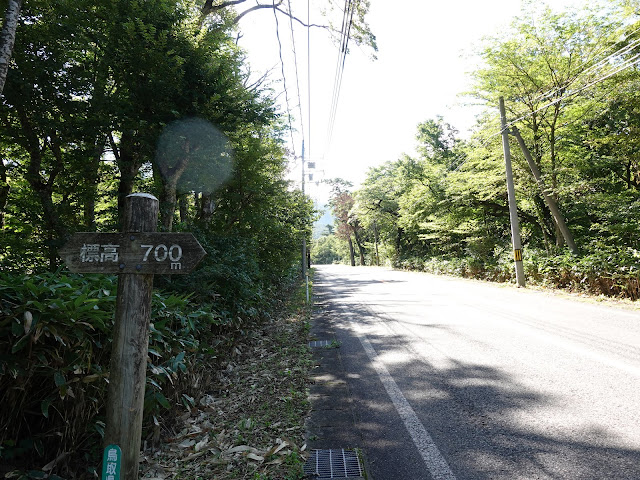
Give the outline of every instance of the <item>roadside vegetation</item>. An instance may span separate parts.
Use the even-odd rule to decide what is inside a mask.
[[[312,364],[308,340],[311,307],[305,304],[305,285],[297,281],[288,294],[288,300],[277,308],[270,319],[264,321],[238,339],[226,356],[214,362],[215,368],[207,369],[206,379],[200,383],[200,393],[187,409],[178,406],[169,412],[174,419],[169,428],[160,428],[154,423],[152,430],[160,442],[149,441],[143,455],[142,478],[181,479],[241,479],[264,480],[272,479],[293,480],[303,478],[303,466],[307,458],[304,423],[310,408],[307,398],[308,381]],[[198,370],[205,370],[204,364]]]
[[[126,196],[133,192],[148,192],[160,199],[159,231],[192,231],[208,254],[191,275],[155,276],[145,399],[143,436],[146,472],[165,478],[297,478],[304,455],[301,423],[306,412],[307,314],[291,296],[299,284],[301,240],[310,237],[314,214],[312,202],[286,180],[288,155],[284,141],[288,124],[266,79],[251,79],[245,55],[236,42],[243,1],[219,4],[197,0],[112,0],[100,2],[77,0],[38,0],[23,3],[16,32],[16,42],[0,105],[0,397],[0,478],[95,478],[101,463],[117,276],[69,274],[57,253],[74,231],[120,231]],[[354,16],[360,41],[376,46],[363,20],[368,7],[364,1]]]
[[[543,188],[537,183],[514,136],[510,139],[526,275],[528,283],[637,300],[640,296],[640,128],[638,56],[640,52],[640,25],[631,3],[612,0],[591,4],[580,10],[556,13],[543,5],[529,3],[510,28],[476,46],[477,65],[468,98],[487,107],[476,123],[471,139],[461,139],[455,127],[440,117],[424,121],[417,129],[417,155],[405,155],[371,169],[362,185],[355,190],[344,180],[334,179],[331,207],[337,223],[334,232],[315,241],[311,252],[315,263],[377,264],[498,281],[514,281],[513,257],[497,98],[504,97],[510,129],[518,128],[543,178],[545,192],[556,201],[578,248],[571,252],[543,197]]]
[[[287,472],[272,478],[294,478],[304,459],[303,422],[308,409],[306,393],[310,356],[307,344],[310,310],[304,303],[304,286],[295,275],[281,284],[282,291],[254,317],[241,317],[232,322],[221,313],[220,305],[197,303],[190,297],[161,290],[154,294],[148,370],[145,396],[144,455],[143,471],[154,471],[154,478],[269,478],[248,476],[261,472]],[[7,478],[92,478],[101,457],[112,328],[117,278],[93,275],[77,276],[56,272],[21,277],[0,275],[0,291],[2,298],[0,399],[6,407],[0,413],[3,438],[0,448],[0,474]]]

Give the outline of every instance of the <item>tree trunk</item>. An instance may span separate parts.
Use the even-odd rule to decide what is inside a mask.
[[[121,229],[123,224],[125,203],[126,197],[133,192],[133,186],[140,166],[132,162],[124,162],[118,164],[120,172],[120,179],[118,187],[118,219],[119,229]]]
[[[558,174],[557,170],[558,166],[558,160],[556,148],[556,129],[557,119],[559,115],[559,106],[557,103],[554,108],[554,114],[550,123],[550,129],[548,137],[549,143],[549,155],[550,155],[552,187],[551,194],[547,196],[544,201],[548,201],[550,198],[553,203],[557,205],[559,199],[557,194],[558,188]],[[556,244],[557,247],[564,247],[566,238],[563,234],[563,230],[556,220],[553,210],[553,206],[549,205],[550,210],[554,216],[554,220]],[[571,250],[577,253],[577,248],[569,246]]]
[[[354,234],[356,241],[356,245],[357,245],[360,257],[360,264],[361,266],[365,266],[365,251],[356,229],[354,227]]]
[[[157,169],[154,169],[154,173],[160,173],[162,188],[160,198],[160,220],[163,230],[167,232],[171,231],[177,203],[177,185],[181,177],[185,171],[189,163],[189,154],[192,152],[188,140],[184,146],[184,155],[175,166],[169,167],[159,164]]]
[[[67,231],[60,220],[57,209],[53,200],[53,189],[57,176],[63,172],[64,168],[59,147],[56,143],[55,134],[51,135],[49,142],[55,161],[50,171],[48,179],[43,178],[41,173],[44,147],[40,147],[40,141],[28,117],[22,109],[22,106],[15,106],[25,137],[25,146],[29,156],[29,161],[25,177],[41,204],[43,217],[48,239],[47,243],[49,260],[51,270],[57,269],[57,251],[62,245],[66,238]]]
[[[356,266],[355,262],[355,258],[354,249],[352,241],[350,234],[347,239],[348,241],[349,250],[350,254],[350,262],[351,266]]]
[[[105,62],[99,62],[96,70],[95,81],[91,95],[90,108],[87,119],[89,124],[93,126],[87,136],[88,156],[91,160],[83,167],[83,171],[86,184],[83,194],[84,212],[84,222],[88,231],[94,231],[96,227],[96,203],[98,195],[99,173],[102,158],[109,140],[113,140],[111,133],[105,130],[100,106],[104,106],[109,73],[109,69]]]
[[[162,230],[166,232],[171,232],[177,203],[176,182],[170,180],[162,182],[162,187],[161,194],[159,199],[160,203],[160,222],[162,226]]]
[[[550,218],[550,212],[545,208],[546,206],[543,201],[539,196],[534,196],[534,202],[536,215],[538,219],[538,224],[541,230],[543,236],[543,240],[546,252],[549,253],[551,244],[550,236],[552,232],[550,232],[546,221],[546,217],[549,216]]]
[[[377,227],[377,226],[374,220],[373,228],[374,226],[374,236],[375,248],[376,266],[380,266],[379,256],[378,241],[379,241]]]
[[[39,174],[34,174],[31,166],[37,164],[37,159],[33,158],[30,163],[29,172],[26,177],[30,185],[36,194],[42,207],[43,217],[45,221],[45,227],[48,233],[48,243],[50,266],[51,271],[57,268],[57,249],[62,246],[66,237],[66,230],[62,225],[56,208],[53,199],[52,183],[48,182],[45,183]]]
[[[402,228],[398,227],[397,228],[395,241],[396,247],[396,255],[400,256],[402,253],[402,240],[403,234],[404,232]]]
[[[99,171],[100,163],[104,150],[106,142],[106,137],[101,140],[96,140],[92,155],[91,161],[87,162],[84,168],[84,176],[86,184],[84,189],[83,196],[84,201],[83,210],[85,227],[90,231],[94,231],[96,227],[96,215],[95,210],[99,179]]]
[[[5,210],[8,200],[9,193],[10,191],[10,187],[8,183],[6,166],[4,164],[4,160],[0,159],[0,230],[4,229],[4,222],[5,224],[4,215]]]
[[[22,4],[23,0],[9,0],[2,29],[0,33],[0,95],[3,91],[15,42],[16,32]]]
[[[188,200],[188,194],[183,194],[179,196],[178,201],[180,220],[180,222],[184,224],[188,222],[189,217],[188,213],[189,209]]]
[[[201,193],[199,201],[199,211],[198,218],[206,225],[210,223],[215,209],[215,203],[213,199],[213,195],[209,193]]]
[[[123,222],[125,211],[126,199],[133,191],[134,183],[142,163],[134,137],[133,131],[124,131],[121,137],[119,147],[115,145],[113,138],[110,138],[112,148],[120,174],[120,179],[118,187],[118,221],[119,229],[123,228]]]
[[[85,199],[83,209],[83,217],[85,226],[88,231],[94,231],[96,228],[96,221],[95,210],[97,191],[97,181],[93,181],[87,186],[87,190],[88,190],[85,194]]]

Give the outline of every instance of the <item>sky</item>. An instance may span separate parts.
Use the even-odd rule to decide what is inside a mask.
[[[355,187],[363,181],[369,168],[400,158],[404,154],[413,155],[416,145],[415,135],[419,123],[439,115],[460,131],[461,136],[467,136],[480,109],[466,104],[460,94],[469,87],[469,73],[474,67],[473,50],[484,36],[495,34],[508,25],[521,11],[521,0],[372,0],[367,20],[378,42],[377,60],[371,60],[372,49],[351,45],[345,64],[331,143],[327,144],[330,109],[339,50],[323,29],[311,29],[309,54],[307,58],[307,29],[294,22],[295,58],[290,23],[286,16],[278,15],[281,48],[277,42],[275,17],[270,10],[258,11],[244,17],[239,25],[242,35],[238,44],[247,50],[252,73],[256,78],[270,70],[269,79],[283,110],[292,111],[294,133],[288,137],[292,153],[291,178],[301,183],[302,132],[304,132],[306,161],[315,163],[315,169],[305,171],[313,174],[313,180],[306,179],[305,191],[322,204],[328,196],[328,188],[317,181],[339,177],[351,181]],[[307,1],[290,0],[293,13],[304,21],[307,17]],[[554,8],[583,4],[586,0],[548,0]],[[312,4],[310,15],[311,23],[326,23]],[[313,4],[344,4],[339,0],[311,0]]]

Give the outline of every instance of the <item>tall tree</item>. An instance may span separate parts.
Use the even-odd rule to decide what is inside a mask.
[[[355,199],[349,190],[352,185],[351,183],[339,178],[330,180],[326,182],[332,186],[332,193],[329,202],[332,212],[336,220],[336,235],[341,239],[346,240],[349,248],[350,262],[352,266],[356,266],[355,257],[355,252],[353,241],[355,239],[360,258],[360,264],[365,266],[365,251],[362,234],[363,230],[356,212],[354,208],[355,203]]]
[[[579,13],[556,13],[548,7],[529,6],[524,17],[517,18],[509,29],[500,36],[489,39],[480,53],[485,65],[474,73],[475,82],[474,95],[492,105],[497,105],[497,97],[504,96],[511,119],[516,120],[522,125],[521,131],[532,148],[532,155],[538,167],[548,179],[547,184],[556,203],[563,203],[559,193],[564,186],[562,176],[566,163],[561,151],[561,140],[572,123],[592,114],[598,102],[591,99],[588,90],[583,93],[583,88],[602,74],[602,61],[611,53],[610,48],[619,31],[620,23],[613,17],[606,17],[600,12],[587,11]],[[551,213],[543,206],[544,224],[552,224]],[[564,239],[558,229],[554,232],[557,245],[561,245]]]
[[[14,46],[17,27],[23,0],[9,0],[7,6],[3,24],[0,34],[0,95],[2,94],[4,87]]]

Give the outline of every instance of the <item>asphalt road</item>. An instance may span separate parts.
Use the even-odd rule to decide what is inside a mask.
[[[314,284],[315,299],[320,311],[332,316],[356,412],[357,426],[369,463],[369,472],[374,480],[592,479],[604,480],[640,479],[640,312],[586,302],[542,292],[464,280],[376,268],[318,266]]]

